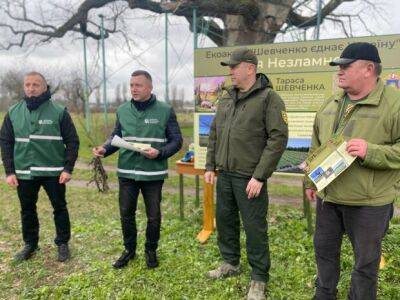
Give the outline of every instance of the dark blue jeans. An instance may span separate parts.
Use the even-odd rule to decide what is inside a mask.
[[[145,251],[154,251],[157,249],[160,236],[161,218],[161,212],[160,207],[162,196],[162,188],[164,181],[162,180],[148,181],[137,181],[130,179],[119,177],[119,204],[122,230],[125,249],[128,251],[135,251],[137,243],[136,212],[139,193],[141,191],[143,196],[146,210],[147,220]]]
[[[388,228],[390,219],[393,215],[393,204],[371,207],[373,206],[352,206],[340,205],[323,201],[318,198],[316,212],[316,226],[314,238],[314,244],[317,267],[317,274],[315,299],[322,300],[336,299],[337,289],[340,273],[340,254],[343,234],[346,233],[350,240],[354,252],[355,262],[351,277],[351,286],[348,295],[348,299],[355,300],[372,300],[376,299],[378,270],[381,256],[381,244]]]
[[[31,180],[18,180],[19,184],[17,188],[18,195],[20,202],[21,210],[22,233],[24,242],[35,247],[37,246],[39,238],[39,223],[36,205],[38,199],[38,195],[41,185],[44,188],[49,198],[53,208],[54,221],[56,229],[56,236],[54,241],[56,245],[68,243],[71,234],[70,231],[70,222],[65,195],[66,188],[64,184],[59,184],[59,177],[36,177]]]

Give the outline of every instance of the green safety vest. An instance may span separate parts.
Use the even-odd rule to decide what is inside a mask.
[[[122,139],[129,142],[134,142],[150,144],[152,148],[159,149],[167,144],[166,132],[166,127],[171,111],[171,107],[166,103],[151,99],[152,103],[143,111],[138,111],[130,101],[123,104],[117,109],[117,116],[121,125]],[[149,159],[137,152],[121,148],[119,154],[117,174],[121,177],[142,181],[162,180],[168,176],[168,163],[167,159]]]
[[[40,105],[36,110],[29,111],[24,100],[12,106],[9,110],[9,116],[12,123],[15,138],[14,153],[14,163],[16,176],[20,179],[31,179],[35,176],[59,176],[64,169],[65,155],[65,148],[60,130],[60,125],[64,112],[65,108],[49,100]]]

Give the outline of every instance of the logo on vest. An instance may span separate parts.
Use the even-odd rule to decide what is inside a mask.
[[[159,122],[159,120],[157,119],[145,119],[144,122],[146,124],[158,124]]]
[[[40,120],[38,121],[39,125],[49,125],[53,124],[53,121],[51,120]]]

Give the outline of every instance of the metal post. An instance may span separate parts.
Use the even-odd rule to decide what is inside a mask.
[[[100,31],[102,48],[103,68],[103,85],[104,113],[105,126],[107,129],[108,125],[108,111],[107,113],[108,107],[107,97],[106,78],[106,66],[105,49],[104,36],[105,38],[104,27],[104,15],[100,14],[99,16],[101,20],[101,24]]]
[[[310,203],[306,196],[305,191],[306,188],[304,182],[303,183],[303,212],[305,219],[306,217],[307,225],[307,231],[309,235],[312,235],[313,233],[313,226],[312,221],[313,223],[312,211]]]
[[[200,191],[199,193],[200,186],[199,175],[195,175],[195,191],[196,193],[195,206],[197,209],[200,205]]]
[[[168,66],[168,13],[165,13],[165,100],[168,104],[169,102],[169,89]]]
[[[86,130],[89,134],[91,130],[90,122],[91,124],[90,115],[90,111],[88,95],[88,89],[89,85],[88,80],[87,56],[86,37],[85,34],[83,38],[84,58],[84,101],[85,106]]]
[[[179,198],[180,216],[180,220],[184,220],[184,181],[183,174],[179,174]]]
[[[321,15],[321,10],[322,0],[318,0],[317,13],[317,22],[316,31],[316,35],[315,39],[318,40],[319,40],[320,34]]]
[[[198,47],[198,42],[197,25],[197,8],[195,7],[193,7],[193,27],[194,41],[194,49],[197,49]]]
[[[193,35],[194,49],[196,49],[198,48],[198,42],[197,23],[197,8],[195,7],[193,7],[193,28],[192,28],[194,36]],[[197,209],[200,205],[200,201],[199,188],[200,185],[199,180],[199,175],[196,175],[195,178],[196,196],[195,206]]]

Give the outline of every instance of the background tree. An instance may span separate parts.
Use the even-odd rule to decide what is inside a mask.
[[[314,27],[317,23],[316,0],[212,0],[180,0],[162,1],[140,0],[84,0],[77,2],[66,0],[35,1],[17,0],[0,0],[0,26],[3,30],[3,40],[0,45],[1,49],[9,49],[15,46],[34,45],[48,42],[53,39],[63,37],[70,32],[80,32],[91,38],[99,39],[99,22],[97,16],[99,8],[106,17],[106,37],[114,33],[121,33],[128,41],[129,37],[124,32],[124,28],[130,25],[123,20],[129,9],[140,9],[159,14],[168,12],[178,16],[184,16],[189,23],[191,31],[193,20],[192,11],[195,6],[199,16],[196,26],[218,46],[264,43],[273,43],[278,33],[284,33],[293,28],[307,28]],[[355,20],[359,21],[368,29],[363,19],[362,15],[373,10],[379,13],[381,7],[373,1],[365,0],[325,0],[322,9],[321,18],[339,24],[347,37],[352,35],[352,25]],[[335,14],[334,10],[345,2],[359,3],[360,7],[349,14]]]
[[[61,90],[60,88],[59,96],[63,99],[65,104],[70,111],[80,112],[84,112],[84,88],[81,74],[75,71],[71,71],[65,78],[61,85]]]
[[[61,80],[59,88],[56,94],[55,93],[55,98],[60,100],[71,111],[82,113],[85,117],[85,104],[84,85],[84,81],[82,72],[78,69],[70,69],[72,70],[67,70],[64,76],[59,76]],[[89,100],[94,91],[96,91],[95,99],[96,97],[96,104],[98,97],[97,92],[99,89],[99,81],[94,75],[90,75],[89,78],[88,94],[87,96]]]
[[[115,88],[115,95],[114,100],[116,108],[117,107],[122,103],[121,89],[121,85],[119,84],[117,84]]]
[[[122,84],[122,99],[124,102],[129,100],[130,99],[130,95],[128,91],[128,87],[126,82],[124,81]]]
[[[0,77],[0,100],[1,98],[0,106],[0,110],[3,111],[7,109],[11,105],[23,99],[24,94],[23,87],[23,79],[24,75],[23,71],[18,69],[9,70],[4,74]]]
[[[100,88],[96,88],[95,91],[95,96],[96,106],[96,110],[100,110],[101,108],[101,95]]]
[[[15,66],[14,67],[5,71],[0,76],[0,111],[4,111],[8,109],[10,105],[14,104],[23,99],[24,95],[23,82],[26,72],[23,68],[23,64]],[[57,94],[59,91],[61,85],[60,78],[56,79],[52,74],[60,73],[58,70],[46,67],[45,69],[38,69],[45,77],[49,86],[50,86],[50,91],[53,99],[57,98]]]

